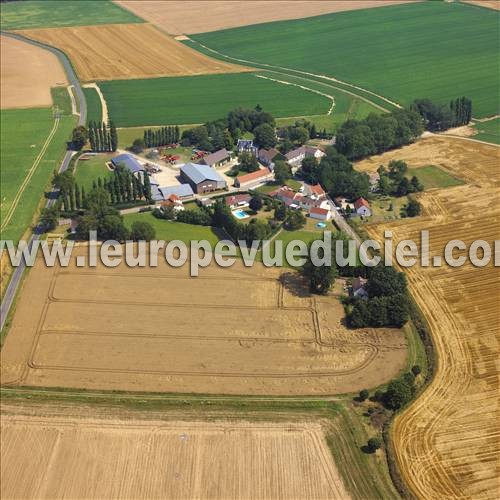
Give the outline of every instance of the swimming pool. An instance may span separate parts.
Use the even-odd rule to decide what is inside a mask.
[[[249,217],[249,215],[243,210],[239,209],[232,212],[232,214],[238,219],[245,219]]]
[[[318,222],[316,225],[316,227],[321,228],[325,228],[326,226],[327,225],[323,222]]]

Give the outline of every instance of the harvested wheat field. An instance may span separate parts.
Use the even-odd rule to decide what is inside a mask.
[[[92,499],[133,498],[261,499],[266,498],[311,499],[349,499],[326,443],[322,426],[308,422],[281,423],[230,421],[202,422],[68,418],[2,415],[1,430],[1,498],[6,499],[20,498],[24,499],[81,498]],[[24,473],[30,470],[29,479]]]
[[[393,428],[394,445],[400,468],[406,481],[417,496],[428,499],[455,498],[498,498],[498,458],[500,451],[500,437],[498,431],[498,345],[500,338],[500,271],[491,264],[480,269],[469,263],[462,267],[415,267],[406,269],[411,291],[429,323],[437,354],[435,377],[425,391],[406,411],[396,418]],[[442,255],[444,246],[450,239],[462,239],[468,246],[473,240],[482,239],[490,243],[499,238],[500,214],[498,203],[500,192],[500,148],[460,139],[433,137],[402,149],[359,163],[362,170],[372,170],[394,158],[403,159],[411,166],[438,165],[466,181],[466,185],[425,192],[419,197],[425,209],[422,217],[366,227],[372,237],[379,238],[387,228],[393,231],[395,242],[404,239],[420,240],[418,231],[429,229],[431,255]]]
[[[389,380],[404,368],[406,360],[406,340],[402,331],[396,329],[347,331],[342,323],[343,309],[336,296],[312,299],[295,274],[262,268],[246,268],[240,263],[230,268],[221,268],[215,265],[203,270],[198,278],[189,277],[187,267],[173,268],[163,263],[157,268],[128,268],[125,263],[115,268],[78,268],[73,264],[66,268],[46,268],[40,260],[30,272],[2,353],[2,379],[4,384],[99,389],[199,393],[301,395],[345,393],[376,386]],[[79,247],[80,254],[86,252],[86,247]]]
[[[55,55],[48,51],[22,41],[6,36],[0,36],[0,43],[1,56],[0,60],[1,90],[0,99],[1,109],[14,108],[43,107],[52,105],[51,88],[60,85],[67,85],[67,78],[61,63]]]
[[[496,10],[500,10],[500,2],[497,0],[464,0],[466,4],[467,3],[478,6],[482,7],[489,8]]]
[[[116,24],[59,28],[24,30],[18,32],[27,37],[56,47],[64,51],[69,57],[82,81],[125,79],[167,76],[183,76],[218,73],[234,73],[248,70],[248,68],[219,61],[211,58],[189,48],[165,34],[151,24],[138,24]]]
[[[165,0],[161,2],[146,0],[117,0],[116,3],[137,15],[175,35],[201,33],[236,27],[281,20],[304,18],[328,13],[400,4],[419,0],[298,0],[291,2],[287,0],[211,0],[207,10],[207,2],[202,0],[184,0],[180,2],[176,0]]]

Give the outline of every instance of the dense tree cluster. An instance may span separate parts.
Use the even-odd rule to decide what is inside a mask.
[[[424,129],[421,115],[414,110],[399,109],[390,113],[379,115],[373,113],[363,120],[348,120],[339,127],[336,136],[336,150],[351,160],[357,160],[375,154],[379,154],[390,149],[397,148],[412,143],[421,135]]]
[[[419,201],[413,198],[410,198],[409,202],[401,208],[401,214],[400,212],[401,217],[405,218],[406,217],[415,217],[421,214],[422,207]]]
[[[154,147],[164,146],[168,144],[178,143],[180,138],[180,130],[178,126],[167,126],[157,129],[148,129],[144,130],[144,134],[143,139],[145,147],[149,148]]]
[[[347,321],[350,326],[354,328],[360,328],[369,326],[374,327],[382,327],[387,326],[400,327],[404,325],[408,319],[409,311],[409,300],[405,275],[388,266],[379,265],[368,270],[368,282],[365,288],[368,293],[369,298],[365,300],[361,298],[356,298],[352,299],[352,307],[347,317]]]
[[[71,147],[75,150],[80,151],[84,146],[87,142],[89,138],[89,134],[87,129],[83,126],[78,126],[72,130],[72,134]]]
[[[279,147],[281,153],[285,154],[296,147],[305,144],[308,140],[317,138],[318,137],[326,137],[326,130],[318,133],[315,124],[305,119],[298,119],[294,124],[278,129],[277,135],[281,139]]]
[[[413,102],[411,108],[420,114],[424,121],[425,129],[432,131],[442,131],[449,128],[468,124],[472,117],[472,101],[464,96],[451,101],[448,106],[435,103],[428,99],[418,99]]]
[[[386,391],[382,397],[382,401],[386,407],[392,410],[397,410],[406,405],[413,397],[415,393],[415,376],[411,371],[390,382]]]
[[[97,237],[102,240],[113,239],[119,241],[127,240],[130,234],[124,223],[123,218],[118,211],[109,205],[109,193],[102,187],[98,187],[90,191],[86,199],[86,209],[83,215],[78,217],[77,222],[76,239],[87,239],[91,230],[97,231]]]
[[[110,122],[109,129],[104,122],[99,122],[89,121],[88,138],[92,150],[98,152],[105,152],[116,151],[118,144],[118,138],[116,128],[113,122]]]
[[[246,132],[253,132],[262,142],[261,147],[271,147],[276,144],[275,131],[274,133],[275,122],[274,118],[268,113],[262,110],[259,105],[254,109],[238,108],[229,112],[226,117],[186,130],[182,133],[181,142],[183,146],[193,146],[206,151],[215,151],[223,148],[230,149],[234,148],[234,144]]]
[[[259,164],[257,158],[249,152],[241,152],[238,157],[238,164],[234,166],[240,171],[246,172],[248,173],[253,172],[259,170]]]
[[[72,212],[84,208],[86,203],[86,194],[83,187],[80,188],[76,182],[72,172],[67,170],[62,173],[57,173],[54,175],[53,182],[54,187],[58,190],[58,201],[57,206],[65,212]]]
[[[398,197],[405,196],[409,194],[423,191],[424,187],[417,177],[413,176],[409,180],[407,176],[408,172],[408,166],[404,161],[398,160],[393,160],[389,162],[388,167],[380,166],[377,171],[380,177],[378,184],[378,191],[384,195],[392,195]]]
[[[355,171],[349,160],[343,155],[337,152],[336,148],[328,148],[325,155],[319,163],[313,158],[306,158],[302,163],[300,174],[305,181],[312,184],[320,183],[331,197],[342,196],[353,198],[366,197],[369,191],[369,178],[367,174]]]

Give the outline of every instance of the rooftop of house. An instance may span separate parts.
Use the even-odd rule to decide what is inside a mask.
[[[251,181],[257,180],[270,174],[270,172],[267,168],[263,168],[256,171],[240,176],[236,177],[240,183],[252,182]]]
[[[327,209],[322,208],[318,207],[313,207],[311,208],[310,209],[310,213],[321,215],[325,215],[325,216],[329,214],[329,210]]]
[[[354,206],[357,210],[358,209],[364,206],[365,207],[369,208],[370,205],[369,204],[367,200],[362,197],[360,198],[359,198],[355,201]]]
[[[219,150],[204,157],[202,160],[206,165],[213,165],[219,162],[224,160],[230,156],[230,153],[224,148],[220,150]]]
[[[309,191],[313,194],[317,196],[322,196],[326,194],[320,184],[316,184],[316,185],[309,186]]]
[[[207,180],[218,182],[225,182],[222,176],[215,170],[211,167],[207,165],[203,165],[190,163],[187,163],[182,166],[180,170],[196,184],[200,183]]]
[[[271,161],[279,154],[280,154],[279,151],[274,148],[270,149],[260,149],[258,152],[258,157],[261,159],[266,160],[270,162]]]
[[[361,277],[357,277],[353,279],[352,286],[353,291],[356,291],[365,286],[367,282],[367,279]]]
[[[225,201],[226,205],[230,206],[235,205],[241,203],[249,202],[250,201],[252,197],[248,194],[236,194],[238,195],[226,196]]]

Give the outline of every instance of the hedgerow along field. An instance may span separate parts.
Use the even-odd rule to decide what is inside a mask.
[[[407,105],[417,98],[425,97],[444,103],[457,96],[465,95],[473,100],[473,116],[482,117],[498,114],[499,65],[498,60],[498,12],[461,3],[423,2],[411,4],[330,14],[301,20],[283,21],[193,35],[192,39],[226,55],[252,62],[269,64],[336,78],[362,87]]]
[[[1,16],[2,30],[12,30],[32,28],[58,27],[103,24],[142,23],[144,21],[130,12],[107,0],[31,0],[33,1],[11,2],[2,3]]]
[[[331,100],[323,96],[289,85],[282,84],[256,77],[256,74],[238,73],[232,74],[130,80],[126,81],[120,80],[98,82],[106,100],[110,117],[118,127],[131,127],[145,125],[186,124],[202,123],[223,117],[229,111],[238,107],[254,108],[258,103],[275,117],[314,115],[327,113],[331,104]]]
[[[65,146],[71,135],[71,131],[75,124],[75,118],[69,114],[62,116],[55,132],[38,164],[33,168],[34,162],[41,151],[54,125],[53,112],[51,108],[33,108],[26,109],[2,110],[1,117],[0,139],[2,146],[0,153],[1,207],[0,213],[3,226],[7,215],[26,177],[33,167],[32,175],[17,203],[16,207],[10,220],[1,231],[1,239],[10,239],[17,241],[29,227],[54,170],[58,165],[66,150]],[[68,109],[67,103],[62,109]],[[69,97],[66,90],[67,101]]]

